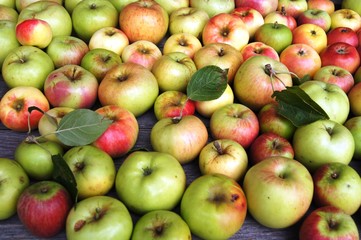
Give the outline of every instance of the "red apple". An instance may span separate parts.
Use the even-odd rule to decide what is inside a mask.
[[[297,24],[300,25],[307,23],[311,23],[316,25],[320,27],[327,33],[331,26],[331,18],[329,14],[326,11],[318,9],[308,9],[307,11],[301,12],[297,19]]]
[[[300,25],[293,30],[293,39],[292,43],[294,44],[299,43],[306,44],[310,46],[315,49],[317,53],[319,53],[324,49],[326,48],[327,44],[327,35],[325,31],[319,26],[311,23],[306,23],[301,25]]]
[[[279,61],[279,55],[275,49],[268,45],[262,42],[251,42],[242,48],[241,52],[243,59],[243,61],[245,61],[249,58],[253,56],[262,55],[270,57],[278,61]]]
[[[27,19],[21,22],[16,25],[16,36],[21,45],[28,45],[37,47],[42,48],[42,49],[47,47],[51,41],[53,36],[51,27],[47,21],[41,19],[31,18],[32,19]]]
[[[264,19],[261,13],[255,9],[250,7],[239,7],[234,9],[231,13],[232,14],[237,16],[242,19],[242,20],[245,24],[247,29],[248,30],[250,39],[252,39],[256,31],[260,26],[264,24]]]
[[[295,18],[286,12],[284,7],[282,7],[281,10],[272,11],[264,17],[264,22],[267,23],[273,23],[277,22],[277,23],[286,25],[291,31],[297,27],[297,22]]]
[[[294,158],[294,153],[293,148],[289,140],[269,131],[268,133],[263,133],[256,138],[251,145],[249,149],[249,158],[250,162],[254,165],[266,158],[276,156],[281,156],[286,157],[292,159]]]
[[[357,47],[359,44],[359,39],[356,32],[350,28],[348,27],[336,27],[327,32],[327,45],[330,45],[337,42],[345,42],[355,47]]]
[[[318,9],[326,11],[329,15],[330,14],[335,11],[335,2],[331,0],[309,0],[307,1],[308,5],[308,9]]]
[[[256,10],[261,13],[263,17],[264,17],[271,12],[276,11],[277,9],[278,4],[278,0],[266,0],[268,1],[262,0],[235,0],[235,4],[236,8],[241,7],[250,7]]]
[[[137,120],[133,114],[129,111],[119,106],[113,105],[108,105],[96,109],[96,112],[108,119],[114,120],[113,122],[99,138],[92,143],[95,146],[109,154],[113,158],[117,158],[122,156],[129,152],[134,146],[138,138],[139,128]]]
[[[354,78],[352,74],[350,72],[343,68],[336,66],[329,65],[331,66],[326,66],[322,67],[318,70],[316,72],[313,77],[314,80],[318,80],[321,81],[335,84],[342,88],[347,94],[354,85]]]

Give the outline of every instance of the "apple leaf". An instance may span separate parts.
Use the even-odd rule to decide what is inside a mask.
[[[222,95],[225,90],[227,86],[228,80],[228,69],[224,70],[217,66],[213,65],[208,65],[196,71],[192,76],[187,86],[187,95],[189,99],[196,101],[204,101],[213,100],[218,98]]]
[[[89,144],[93,142],[104,133],[104,132],[112,122],[112,120],[108,119],[94,111],[89,109],[77,109],[70,112],[64,116],[61,120],[57,129],[56,134],[59,140],[64,144],[68,146],[80,146]]]
[[[312,99],[311,99],[307,93],[302,90],[299,86],[291,86],[293,87],[288,87],[284,90],[280,91],[275,91],[272,96],[275,97],[278,104],[277,112],[282,116],[288,119],[297,127],[322,119],[329,119],[329,117],[325,111]]]
[[[58,155],[52,155],[52,161],[54,166],[54,170],[52,176],[54,180],[64,186],[68,191],[72,199],[74,204],[76,204],[78,196],[78,192],[76,180],[70,168],[61,155],[57,154]]]

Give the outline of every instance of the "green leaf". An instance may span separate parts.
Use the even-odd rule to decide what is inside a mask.
[[[227,73],[228,75],[228,69],[224,70],[217,66],[213,65],[209,65],[202,68],[196,71],[193,75],[187,86],[187,95],[189,99],[196,101],[204,101],[213,100],[218,98],[222,95],[225,90],[227,86],[228,78]]]
[[[70,168],[61,155],[57,154],[58,155],[52,155],[52,160],[54,167],[53,173],[52,176],[54,180],[64,186],[68,191],[72,199],[74,204],[76,204],[78,196],[78,192],[76,180]]]
[[[80,146],[89,144],[93,142],[104,133],[104,132],[113,121],[108,119],[94,111],[89,109],[77,109],[70,112],[64,116],[61,120],[57,129],[56,134],[59,140],[64,144],[68,146]]]
[[[279,91],[275,91],[272,96],[275,97],[278,103],[278,107],[277,112],[282,116],[288,119],[297,127],[322,119],[329,119],[329,117],[325,111],[314,101],[310,98],[308,94],[302,90],[299,86],[295,86],[291,87],[287,87],[285,90]]]

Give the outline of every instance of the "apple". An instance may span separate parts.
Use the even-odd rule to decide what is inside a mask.
[[[245,24],[242,19],[233,14],[229,13],[220,13],[210,18],[204,27],[202,34],[202,41],[204,46],[211,43],[224,43],[229,44],[239,51],[248,43],[250,38],[248,30]]]
[[[39,181],[41,182],[36,182],[27,187],[21,194],[17,203],[17,211],[19,219],[21,222],[30,233],[35,236],[45,238],[49,238],[54,236],[61,232],[65,226],[68,213],[72,207],[73,204],[69,193],[64,186],[54,181]]]
[[[162,118],[155,123],[151,129],[150,136],[151,147],[156,151],[170,154],[178,160],[181,164],[185,164],[194,160],[197,158],[201,150],[206,144],[208,140],[208,132],[204,122],[198,117],[194,115],[186,115],[181,117],[169,118]]]
[[[293,138],[293,146],[295,154],[295,158],[312,172],[324,164],[328,163],[337,162],[349,164],[352,159],[355,149],[355,143],[352,134],[346,127],[339,123],[331,120],[317,120],[317,121],[304,125],[296,129]]]
[[[111,189],[113,187],[116,175],[116,170],[114,162],[110,155],[98,148],[89,144],[84,146],[79,146],[73,147],[66,151],[63,158],[68,165],[74,176],[77,184],[78,194],[78,199],[83,199],[88,198],[94,196],[98,196],[107,194]]]
[[[241,49],[241,53],[243,58],[243,61],[245,61],[249,58],[253,56],[260,55],[262,55],[270,57],[278,61],[279,61],[279,55],[275,49],[268,45],[262,42],[251,42],[249,43]]]
[[[235,4],[236,8],[241,7],[250,7],[260,12],[264,18],[267,14],[268,14],[277,10],[278,4],[278,0],[270,0],[266,1],[262,0],[235,0]]]
[[[301,13],[307,10],[308,9],[308,5],[306,0],[279,0],[277,10],[281,10],[282,7],[284,7],[287,14],[297,19]]]
[[[96,109],[96,112],[108,119],[114,120],[111,124],[101,136],[91,144],[95,146],[109,154],[114,159],[122,156],[129,152],[134,146],[137,140],[139,131],[139,126],[137,120],[133,114],[129,111],[119,106],[113,105],[108,105]]]
[[[159,4],[165,9],[169,16],[173,11],[174,11],[181,8],[185,7],[189,7],[189,4],[190,0],[154,0]]]
[[[236,99],[240,101],[243,104],[255,111],[257,111],[265,105],[271,102],[275,102],[275,99],[271,97],[274,91],[280,91],[284,89],[288,86],[292,86],[292,78],[287,67],[279,61],[267,56],[254,56],[243,63],[238,69],[234,78],[233,88]]]
[[[254,165],[269,157],[277,156],[281,156],[286,157],[292,159],[294,158],[294,151],[291,142],[287,139],[275,133],[271,132],[267,132],[259,135],[252,143],[249,149],[249,159],[253,166]]]
[[[296,128],[290,120],[286,118],[279,114],[277,110],[278,106],[278,102],[273,102],[265,105],[258,111],[257,115],[260,127],[260,133],[274,133],[288,140],[291,140],[296,129]]]
[[[313,174],[313,179],[315,188],[314,193],[314,201],[317,206],[334,206],[339,208],[343,210],[346,214],[353,215],[358,210],[361,205],[361,180],[360,176],[356,170],[352,167],[346,164],[337,162],[325,164],[316,169],[316,170]]]
[[[215,0],[211,1],[197,0],[189,0],[189,6],[192,7],[205,10],[210,18],[221,13],[230,13],[235,7],[235,1],[233,0]]]
[[[341,67],[347,70],[352,74],[354,74],[357,69],[360,65],[361,59],[360,61],[360,56],[356,48],[353,46],[347,43],[343,42],[336,42],[330,45],[329,45],[319,54],[321,58],[322,64],[322,66],[325,66],[332,65]]]
[[[119,14],[119,22],[120,28],[128,37],[130,43],[141,40],[145,40],[157,44],[163,39],[166,34],[168,30],[169,24],[169,16],[165,9],[158,3],[153,0],[142,0],[127,4]]]
[[[151,71],[157,80],[159,88],[161,92],[168,91],[179,91],[185,93],[189,82],[193,74],[197,71],[197,67],[191,57],[189,57],[186,53],[182,52],[169,52],[163,54],[153,65]]]
[[[109,0],[115,7],[119,13],[127,4],[138,1],[136,0],[124,0],[120,1],[116,0]],[[66,1],[68,0],[64,0]]]
[[[264,22],[267,23],[273,23],[277,22],[278,24],[282,24],[286,26],[292,31],[298,26],[296,18],[290,15],[286,12],[285,7],[281,7],[281,9],[279,10],[273,11],[267,14],[264,18]]]
[[[241,229],[245,221],[247,210],[247,201],[242,188],[235,180],[222,174],[207,174],[196,178],[194,181],[192,181],[185,191],[180,204],[180,214],[188,225],[192,233],[198,237],[204,239],[230,239],[235,233]]]
[[[2,67],[4,61],[8,54],[13,50],[19,47],[20,45],[16,37],[16,30],[15,32],[16,27],[16,23],[8,20],[0,20],[0,45],[3,46],[1,51],[0,54],[0,67]]]
[[[219,43],[212,43],[205,45],[195,53],[193,60],[196,65],[197,69],[200,69],[206,66],[213,65],[220,67],[222,69],[228,69],[227,71],[228,83],[231,84],[238,69],[243,62],[242,54],[236,49],[232,46],[226,43],[222,43],[218,42]]]
[[[199,168],[202,175],[209,174],[215,174],[217,173],[225,175],[237,181],[241,180],[244,176],[247,170],[248,166],[248,158],[246,150],[237,142],[233,140],[229,139],[220,139],[209,142],[206,146],[205,145],[202,149],[199,156]]]
[[[353,115],[354,116],[361,116],[361,108],[360,104],[361,96],[361,84],[359,83],[358,83],[352,87],[348,93],[348,97],[350,104],[350,111]]]
[[[136,151],[129,154],[119,168],[116,176],[115,185],[116,191],[119,198],[132,212],[142,215],[151,211],[158,210],[172,210],[179,203],[186,188],[186,175],[181,165],[177,159],[168,153],[163,153],[155,151]]]
[[[15,0],[15,9],[19,12],[20,12],[26,7],[31,4],[35,2],[37,2],[40,0]],[[62,5],[63,1],[64,0],[49,0],[51,1],[59,4]]]
[[[314,24],[320,27],[326,32],[328,32],[331,26],[331,18],[329,14],[324,10],[318,9],[308,9],[303,12],[301,12],[299,16],[297,18],[297,24],[300,25],[308,23]]]
[[[353,155],[353,159],[357,159],[355,160],[361,159],[361,130],[360,132],[361,126],[361,116],[356,116],[354,117],[350,117],[344,124],[345,127],[350,131],[353,136],[355,144],[355,150]]]
[[[345,42],[355,47],[358,47],[359,43],[359,39],[356,32],[350,28],[348,27],[336,27],[327,32],[327,45],[330,45],[337,42]]]
[[[286,26],[287,25],[280,24],[277,22],[273,22],[275,23],[266,23],[264,24],[256,30],[254,37],[254,41],[258,42],[262,42],[270,46],[276,50],[279,55],[283,50],[284,49],[292,43],[293,36],[292,33],[291,29]]]
[[[318,9],[326,11],[329,15],[330,14],[335,11],[335,2],[331,0],[309,0],[307,1],[308,7],[308,9]]]
[[[52,39],[53,36],[51,27],[46,21],[39,19],[33,18],[31,19],[27,19],[23,21],[16,25],[16,37],[21,45],[34,46],[43,49],[47,47],[50,43]]]
[[[9,88],[24,86],[34,87],[42,90],[45,81],[48,74],[54,70],[54,65],[52,60],[48,54],[41,49],[33,46],[19,46],[11,51],[6,57],[3,62],[2,69],[2,76],[4,81]]]
[[[32,142],[24,140],[16,146],[14,154],[14,160],[18,162],[22,166],[26,173],[31,179],[36,180],[51,180],[52,175],[54,170],[54,166],[52,160],[52,155],[63,155],[64,151],[63,147],[60,143],[42,139],[41,138],[35,142]]]
[[[162,52],[158,46],[152,42],[147,40],[139,40],[130,44],[123,49],[121,56],[122,61],[125,62],[129,62],[136,63],[143,66],[149,70],[151,70],[152,67],[155,62],[156,61],[162,56]]]
[[[357,31],[361,26],[361,16],[356,12],[354,10],[342,8],[343,9],[338,9],[334,11],[334,12],[330,14],[331,20],[331,29],[338,27],[348,27],[355,31]]]
[[[293,38],[292,43],[294,44],[299,43],[306,44],[312,47],[319,55],[327,46],[327,34],[320,26],[310,23],[307,23],[300,25],[293,30]]]
[[[67,35],[71,35],[72,31],[72,18],[63,5],[53,1],[38,1],[29,5],[19,12],[18,23],[19,23],[27,19],[31,19],[35,18],[43,20],[47,22],[51,26],[52,32],[53,37],[58,36]]]
[[[15,23],[17,22],[18,16],[19,15],[17,11],[13,8],[2,4],[0,2],[0,20],[7,20],[12,22]]]
[[[358,5],[358,1],[354,0],[343,0],[341,4],[341,7],[344,9],[350,9],[356,12],[360,15],[361,15],[361,8],[359,4]]]
[[[75,7],[78,3],[82,1],[83,0],[63,0],[63,5],[66,9],[70,15],[71,15]],[[122,3],[125,2],[127,1],[122,1]],[[112,1],[111,1],[112,3],[114,2]],[[115,4],[114,6],[116,6]]]
[[[281,156],[269,157],[254,165],[248,170],[244,178],[243,187],[246,196],[248,207],[248,211],[253,218],[260,224],[269,228],[278,229],[290,227],[300,220],[307,212],[312,202],[313,193],[314,187],[312,177],[306,167],[296,160]]]
[[[78,3],[74,8],[71,15],[73,26],[74,31],[77,36],[86,42],[89,42],[93,34],[98,30],[105,27],[116,27],[118,24],[118,12],[111,2],[107,1],[99,0],[83,0]]]
[[[359,235],[358,228],[354,220],[351,216],[340,209],[336,207],[332,206],[323,206],[325,207],[320,207],[313,210],[307,215],[301,224],[299,231],[299,240],[316,239],[344,239],[355,240],[359,239]]]
[[[350,110],[350,104],[346,94],[341,88],[337,85],[316,80],[309,80],[298,86],[309,95],[313,101],[314,101],[326,112],[330,119],[341,124],[342,124],[347,120]]]
[[[201,39],[203,29],[205,25],[209,20],[208,13],[203,9],[192,7],[183,7],[173,11],[169,16],[169,31],[170,35],[178,33],[189,33],[193,35],[199,39]]]
[[[14,9],[16,8],[15,5],[15,1],[13,0],[1,0],[0,3],[0,4]]]
[[[132,239],[151,239],[155,237],[158,239],[191,239],[192,235],[190,230],[186,222],[181,218],[179,214],[173,211],[167,210],[155,210],[147,213],[141,216],[136,222],[133,230]]]
[[[250,39],[253,39],[253,37],[257,29],[264,24],[264,19],[261,13],[255,9],[250,7],[239,7],[234,9],[231,13],[232,14],[237,16],[242,19],[245,24],[249,34]]]
[[[122,63],[123,62],[120,56],[117,54],[109,50],[98,48],[100,49],[93,49],[88,51],[82,58],[80,64],[80,66],[92,73],[95,76],[99,83],[102,81],[108,71],[115,66]]]
[[[15,131],[22,132],[26,132],[31,129],[35,129],[38,127],[38,123],[43,114],[38,111],[33,111],[29,112],[27,108],[35,106],[45,112],[49,110],[50,106],[48,101],[44,94],[38,89],[33,87],[26,86],[22,87],[20,86],[8,90],[3,96],[0,101],[0,120],[3,125],[8,128]]]
[[[164,118],[172,118],[181,116],[192,115],[195,113],[195,102],[191,100],[187,97],[186,93],[178,91],[173,90],[169,90],[161,93],[156,99],[154,103],[154,114],[157,120]]]
[[[0,158],[0,178],[2,183],[0,187],[0,198],[1,202],[0,211],[0,220],[4,220],[9,218],[13,216],[17,211],[16,206],[19,198],[24,189],[28,187],[30,183],[29,177],[19,163],[11,159],[7,158]]]
[[[71,64],[80,65],[81,61],[84,56],[89,50],[88,44],[81,39],[77,37],[71,36],[55,36],[47,47],[46,52],[54,62],[55,68],[59,68],[65,65]]]
[[[127,109],[137,117],[143,114],[151,108],[152,108],[155,101],[159,93],[159,89],[157,80],[150,70],[136,63],[126,62],[115,66],[109,70],[99,85],[98,92],[98,98],[102,106],[109,105],[118,105]]]
[[[66,220],[66,238],[70,240],[79,239],[105,239],[109,238],[130,239],[133,231],[133,222],[129,211],[122,202],[115,198],[110,196],[93,196],[78,202],[70,211]]]
[[[322,67],[318,70],[316,72],[313,76],[313,79],[321,81],[335,84],[342,88],[345,93],[348,93],[352,88],[354,85],[354,80],[353,76],[350,72],[345,69],[341,67],[335,66],[329,65],[331,66],[326,66]]]
[[[216,110],[212,115],[210,119],[209,126],[210,132],[214,140],[215,139],[231,139],[239,143],[243,147],[247,149],[256,138],[259,133],[259,124],[256,113],[252,111],[249,107],[239,103],[231,103],[233,104],[226,105]]]
[[[210,118],[215,111],[220,108],[227,105],[235,103],[234,102],[234,96],[232,88],[228,83],[227,86],[225,90],[222,94],[221,96],[216,99],[205,101],[195,101],[195,108],[197,112],[198,113],[202,116],[206,118]]]
[[[354,79],[355,83],[361,82],[361,65],[360,65],[355,72],[353,76],[354,76]]]
[[[301,43],[295,43],[290,45],[283,50],[280,55],[280,62],[284,64],[288,69],[292,73],[296,74],[297,78],[301,79],[305,77],[312,79],[316,72],[320,69],[322,64],[321,59],[318,53],[314,48],[307,44]]]
[[[69,65],[65,65],[51,72],[47,77],[44,84],[44,93],[48,100],[50,104],[54,107],[68,107],[77,109],[80,108],[91,108],[94,104],[97,99],[98,86],[98,82],[95,76],[90,72],[84,68],[78,65],[70,64]]]
[[[202,44],[200,40],[195,36],[190,33],[177,33],[170,35],[165,41],[163,47],[163,54],[166,54],[174,52],[180,52],[185,53],[189,58],[193,59],[195,52],[197,52],[201,47],[202,49]]]
[[[93,49],[98,48],[106,49],[114,52],[119,55],[121,55],[125,47],[129,45],[129,41],[127,36],[126,36],[124,32],[117,28],[112,26],[107,26],[109,27],[104,27],[97,30],[93,33],[89,41],[89,50]]]

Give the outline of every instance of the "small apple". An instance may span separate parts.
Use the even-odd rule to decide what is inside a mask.
[[[119,55],[121,55],[125,47],[129,45],[129,41],[127,35],[119,29],[113,26],[106,26],[108,27],[103,27],[95,31],[92,35],[89,41],[89,49],[91,50],[96,48],[100,48],[109,50],[114,52]]]
[[[322,67],[318,70],[316,72],[313,76],[313,79],[338,85],[341,89],[342,88],[345,93],[348,93],[352,88],[354,85],[354,79],[352,74],[347,70],[341,67],[335,66],[329,65],[331,66],[326,66]]]
[[[42,49],[47,47],[50,43],[52,39],[53,35],[51,27],[46,21],[39,19],[34,18],[30,19],[27,19],[23,21],[16,25],[16,36],[21,45],[32,46],[38,47]]]
[[[177,33],[170,35],[165,41],[163,47],[163,55],[166,54],[174,52],[180,52],[185,53],[189,58],[193,59],[195,52],[197,52],[201,47],[202,49],[202,44],[200,40],[195,36],[190,33]]]

